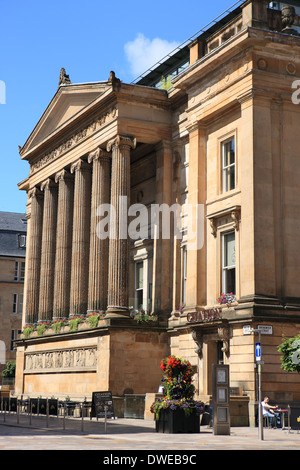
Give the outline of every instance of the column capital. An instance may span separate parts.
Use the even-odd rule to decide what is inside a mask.
[[[55,174],[55,182],[57,183],[60,181],[58,180],[63,180],[72,178],[72,176],[68,170],[64,169]]]
[[[117,136],[110,140],[107,144],[107,151],[110,152],[113,148],[118,147],[123,147],[132,148],[132,149],[136,148],[136,138],[131,137],[127,136],[117,135]]]
[[[50,178],[47,179],[41,183],[40,187],[41,191],[47,190],[53,187],[56,187],[56,185],[54,181]]]
[[[79,159],[71,165],[70,172],[73,173],[78,170],[86,170],[90,169],[90,165],[86,161],[81,158]]]
[[[88,163],[92,163],[95,160],[102,159],[104,158],[111,159],[111,154],[99,147],[95,150],[89,153],[88,158]]]
[[[42,195],[42,194],[41,190],[37,187],[35,185],[35,187],[28,190],[28,197],[30,198],[41,197]]]

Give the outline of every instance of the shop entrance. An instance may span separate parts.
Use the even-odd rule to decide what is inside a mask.
[[[199,374],[199,392],[205,395],[212,395],[212,373],[213,365],[223,365],[225,362],[225,356],[223,350],[223,341],[211,338],[208,340],[203,342],[203,355],[200,361]]]

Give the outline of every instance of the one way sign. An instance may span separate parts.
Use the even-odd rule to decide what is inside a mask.
[[[261,361],[261,343],[256,343],[255,350],[256,357],[256,361]]]

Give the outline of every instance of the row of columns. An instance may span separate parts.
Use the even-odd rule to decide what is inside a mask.
[[[107,309],[107,314],[128,314],[129,240],[118,238],[119,228],[119,196],[126,196],[129,205],[130,195],[130,150],[137,145],[134,138],[119,136],[107,143],[107,152],[99,148],[88,155],[87,159],[81,158],[72,164],[69,171],[64,169],[30,191],[31,203],[30,228],[27,253],[25,324],[36,323],[79,314],[83,315],[90,311]],[[97,209],[102,204],[110,204],[116,208],[116,226],[109,224],[115,236],[104,239],[97,236],[97,226],[99,219]]]

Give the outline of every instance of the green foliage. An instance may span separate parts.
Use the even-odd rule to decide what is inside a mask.
[[[67,320],[62,318],[63,319],[57,319],[53,321],[52,326],[51,326],[55,333],[59,333],[62,327],[66,324]]]
[[[281,367],[284,371],[288,372],[292,372],[296,371],[296,372],[300,373],[300,335],[298,335],[293,338],[286,338],[283,343],[279,345],[278,350],[282,354],[281,359],[282,362]]]
[[[78,325],[85,319],[81,316],[76,316],[72,318],[71,318],[69,322],[70,330],[71,331],[77,331],[78,329]]]
[[[7,362],[6,365],[6,370],[5,368],[2,372],[3,377],[15,377],[15,374],[16,362]]]
[[[35,329],[34,325],[26,325],[23,331],[23,334],[25,338],[29,338],[29,337],[31,334]]]
[[[158,320],[158,316],[151,312],[149,314],[141,312],[137,314],[136,314],[134,318],[134,320],[141,324],[144,323],[156,322]]]
[[[38,336],[42,336],[49,327],[50,326],[50,322],[44,322],[40,324],[37,327],[37,334]]]
[[[104,316],[104,313],[96,312],[94,312],[90,314],[87,319],[90,328],[96,328],[98,325],[99,320]]]

